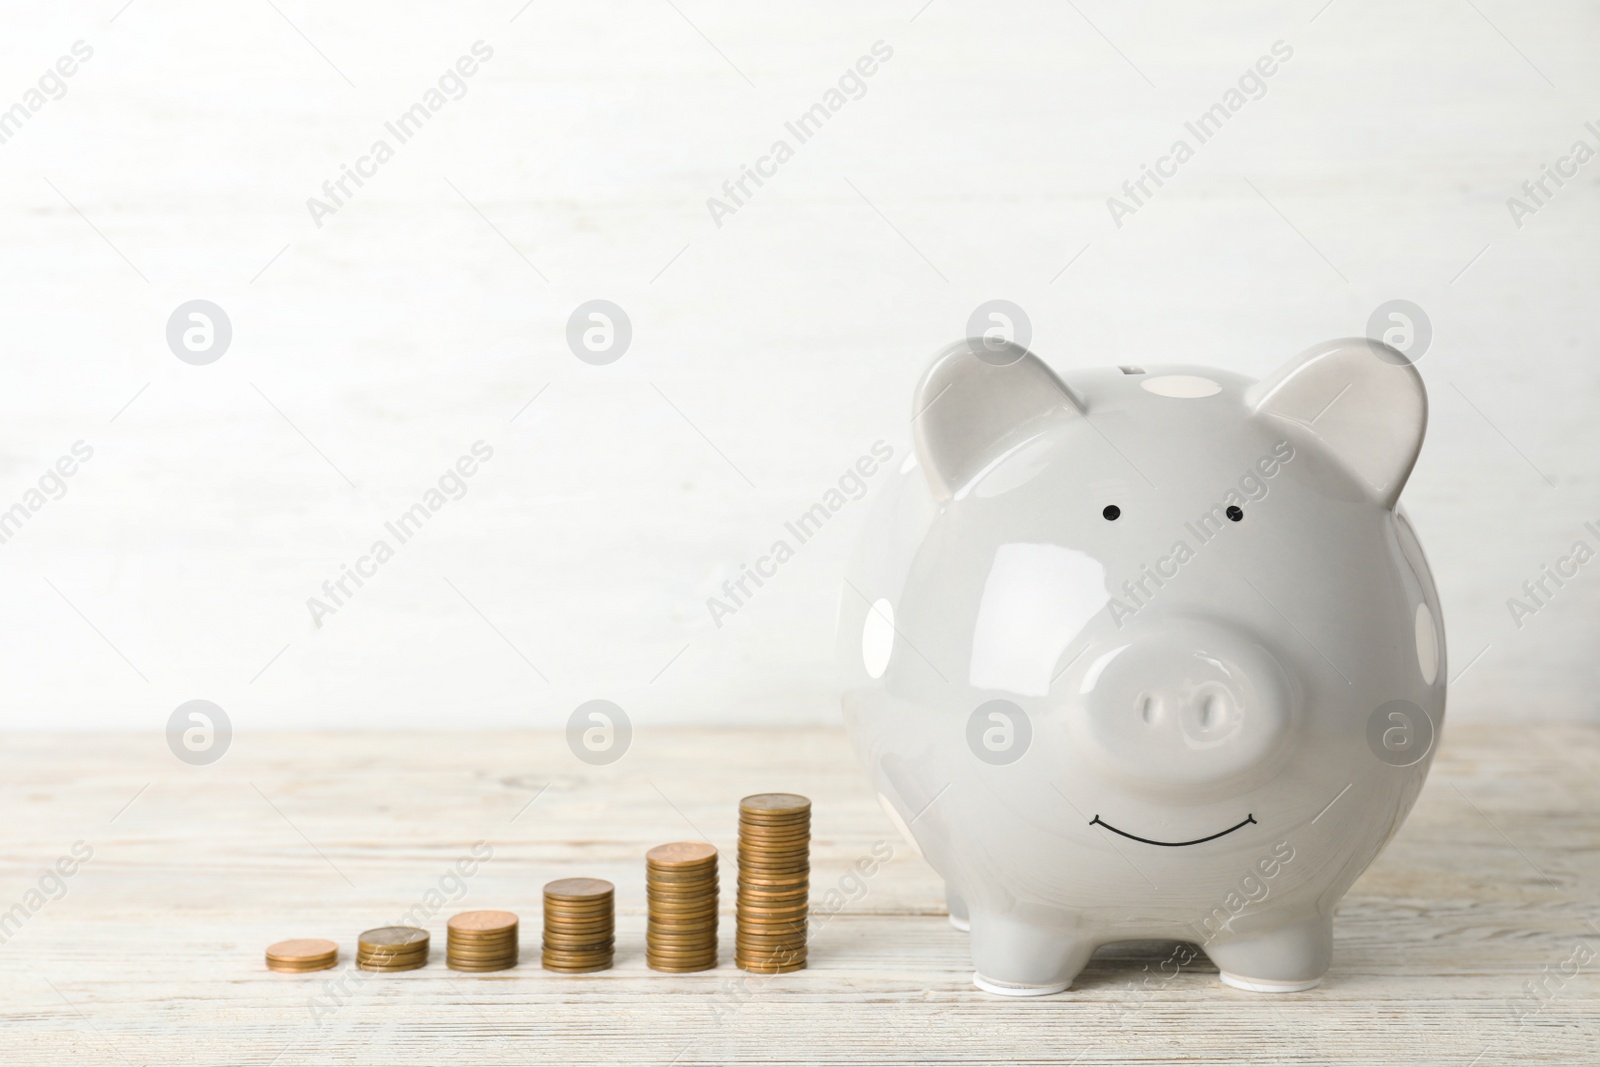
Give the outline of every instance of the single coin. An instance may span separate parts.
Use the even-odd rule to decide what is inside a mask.
[[[745,797],[740,802],[740,812],[756,815],[781,814],[810,810],[812,801],[801,795],[786,793],[761,793]]]
[[[429,932],[420,928],[405,926],[387,926],[371,929],[363,932],[359,935],[358,944],[362,946],[405,946],[426,944],[429,940]]]
[[[598,897],[607,897],[614,893],[614,885],[610,882],[602,879],[586,878],[568,878],[553,881],[545,885],[544,894],[547,899],[579,901],[586,901]]]
[[[285,940],[269,946],[266,951],[267,956],[279,962],[309,962],[318,960],[338,951],[337,943],[327,939],[311,938]]]
[[[518,917],[510,912],[495,910],[480,910],[461,913],[448,920],[447,929],[452,932],[490,934],[514,927],[518,924]]]
[[[708,843],[700,842],[675,842],[654,847],[646,853],[646,861],[653,865],[669,867],[690,866],[713,863],[717,856],[717,849]]]

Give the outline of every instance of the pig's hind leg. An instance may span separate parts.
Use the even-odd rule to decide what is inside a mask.
[[[971,945],[975,967],[974,984],[987,992],[1010,996],[1039,996],[1065,991],[1089,960],[1097,944],[1065,914],[1032,920],[974,910],[970,917]]]
[[[966,932],[971,930],[971,924],[968,908],[965,902],[953,886],[947,884],[945,889],[948,914],[950,925],[959,931]]]
[[[1256,992],[1295,992],[1318,986],[1330,965],[1332,954],[1332,916],[1318,916],[1262,933],[1239,938],[1218,938],[1205,945],[1205,952],[1219,968],[1221,981],[1233,987]]]

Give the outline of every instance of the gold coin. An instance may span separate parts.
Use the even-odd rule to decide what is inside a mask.
[[[544,892],[546,899],[565,900],[583,902],[599,898],[608,898],[613,895],[615,887],[611,882],[601,879],[579,877],[555,880],[545,885]]]
[[[304,972],[331,968],[337,964],[338,943],[325,939],[305,938],[282,941],[268,947],[265,954],[266,964],[269,969],[286,972]]]
[[[488,935],[514,928],[518,925],[518,917],[510,912],[494,910],[479,910],[461,913],[448,920],[447,929],[450,933]]]
[[[406,926],[386,926],[363,931],[358,938],[358,946],[363,947],[401,947],[415,945],[425,945],[429,940],[430,935],[427,931],[419,928]]]
[[[740,812],[759,816],[787,814],[810,811],[811,801],[804,796],[788,793],[761,793],[744,797],[740,802]]]
[[[266,951],[266,955],[279,962],[307,962],[319,960],[338,951],[338,944],[330,940],[317,938],[303,938],[283,941],[270,945]]]
[[[716,847],[704,842],[675,842],[654,847],[646,853],[647,863],[658,866],[673,867],[691,866],[714,863],[718,855]]]

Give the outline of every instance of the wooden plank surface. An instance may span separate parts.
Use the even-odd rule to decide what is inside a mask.
[[[12,735],[0,760],[7,832],[0,860],[0,909],[12,909],[0,953],[1,1064],[724,1063],[827,1062],[1458,1064],[1600,1062],[1600,804],[1600,728],[1520,725],[1450,727],[1431,778],[1404,831],[1346,898],[1336,923],[1336,956],[1326,983],[1309,993],[1267,997],[1221,987],[1205,958],[1171,978],[1159,970],[1173,945],[1143,942],[1104,949],[1071,992],[1032,1000],[997,999],[972,989],[965,937],[946,925],[940,883],[883,819],[841,731],[650,730],[612,767],[582,765],[554,733],[247,735],[215,766],[186,767],[144,735]],[[687,977],[655,974],[644,967],[642,851],[654,843],[702,836],[730,850],[740,795],[767,789],[799,790],[815,799],[813,906],[835,887],[852,899],[836,916],[815,915],[810,969],[774,978],[748,977],[731,965],[731,913],[725,908],[722,966]],[[541,883],[578,872],[618,884],[618,960],[614,971],[569,978],[540,970],[526,934],[521,967],[498,975],[460,975],[441,964],[444,921],[474,906],[512,909],[535,932]],[[358,931],[394,920],[420,903],[435,937],[435,960],[423,971],[365,978],[349,964]],[[307,977],[272,974],[261,961],[267,943],[296,936],[332,937],[344,947],[339,969]],[[846,873],[883,840],[894,857],[854,889]],[[77,842],[93,856],[59,882],[44,873]],[[459,882],[450,869],[482,840],[493,855]],[[732,907],[731,857],[724,864],[724,904]],[[1543,980],[1545,993],[1531,1001],[1524,983]]]

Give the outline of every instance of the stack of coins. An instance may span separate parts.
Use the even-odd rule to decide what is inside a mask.
[[[271,970],[290,973],[312,972],[335,967],[338,956],[338,947],[335,942],[323,939],[305,938],[282,941],[269,946],[266,951],[266,965]]]
[[[447,967],[461,971],[496,971],[514,967],[518,960],[518,917],[510,912],[493,910],[463,912],[451,918],[447,925]]]
[[[550,882],[544,888],[544,899],[542,962],[546,969],[566,973],[582,973],[607,969],[612,966],[614,949],[614,886],[609,881],[589,878],[570,878]]]
[[[389,926],[364,931],[358,938],[357,966],[363,970],[392,972],[422,968],[429,960],[430,934],[420,928],[401,926]]]
[[[648,906],[647,963],[651,970],[682,972],[704,970],[717,966],[718,853],[712,845],[695,842],[660,845],[647,853],[646,878]]]
[[[809,853],[810,801],[800,795],[775,793],[750,796],[741,800],[738,851],[737,923],[735,961],[740,968],[756,973],[773,974],[799,970],[805,966],[809,904]]]

